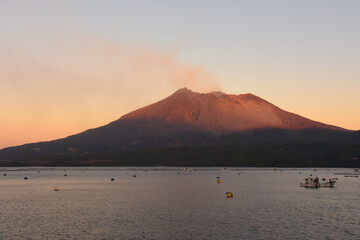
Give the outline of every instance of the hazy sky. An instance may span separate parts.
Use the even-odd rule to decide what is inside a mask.
[[[194,91],[205,92],[216,90],[234,94],[253,93],[284,109],[314,120],[355,130],[360,130],[360,1],[311,0],[307,1],[223,1],[184,1],[137,0],[121,1],[32,1],[0,0],[0,148],[37,141],[50,140],[63,137],[106,124],[135,109],[166,97],[179,88],[186,86]]]

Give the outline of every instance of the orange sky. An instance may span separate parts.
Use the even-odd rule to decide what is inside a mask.
[[[0,129],[1,133],[0,146],[6,146],[26,143],[36,141],[49,140],[67,136],[91,128],[106,124],[120,117],[126,113],[165,97],[179,88],[186,86],[196,91],[210,91],[220,89],[220,85],[216,75],[203,66],[194,66],[190,64],[179,62],[175,53],[171,51],[160,51],[145,45],[124,45],[95,38],[82,36],[75,39],[68,45],[59,49],[51,48],[37,56],[26,55],[24,49],[6,50],[4,55],[0,56],[0,76],[2,80],[1,96],[2,102],[6,103],[1,106],[1,112],[5,113],[0,120]]]

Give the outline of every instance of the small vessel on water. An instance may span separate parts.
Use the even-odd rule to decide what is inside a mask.
[[[335,184],[337,179],[335,178],[329,179],[329,181],[327,182],[325,182],[327,180],[324,178],[322,179],[324,182],[320,182],[319,178],[317,176],[316,178],[308,177],[309,178],[305,178],[305,183],[300,183],[300,187],[312,188],[327,187],[334,187]]]
[[[226,192],[226,197],[229,198],[233,198],[233,194],[230,192]]]

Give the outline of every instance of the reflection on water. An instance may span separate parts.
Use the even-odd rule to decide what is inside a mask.
[[[224,170],[207,168],[201,168],[197,171],[169,168],[164,170],[125,168],[67,168],[66,172],[60,168],[44,168],[39,171],[32,169],[25,171],[0,171],[0,202],[1,206],[0,221],[0,239],[360,239],[360,223],[359,219],[360,207],[360,178],[347,178],[332,173],[353,170],[324,169],[314,172],[309,169],[276,171],[261,169]],[[339,177],[335,188],[307,189],[298,186],[309,173],[327,178]],[[225,192],[233,192],[233,198],[226,198]],[[223,183],[216,183],[219,176]],[[54,191],[54,187],[58,187],[60,191]]]

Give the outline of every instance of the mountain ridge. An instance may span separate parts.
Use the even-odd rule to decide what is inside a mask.
[[[136,110],[122,116],[119,120],[124,119],[145,119],[143,118],[165,119],[168,123],[175,122],[181,122],[190,124],[219,134],[252,129],[272,127],[276,128],[289,129],[316,128],[324,128],[336,130],[347,131],[346,129],[314,121],[296,114],[285,111],[265,100],[259,97],[249,93],[236,95],[219,92],[203,93],[196,93],[186,88],[182,88],[163,100]]]

